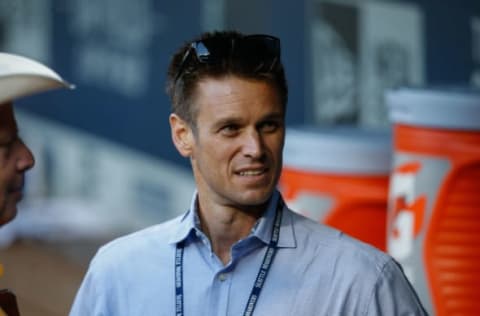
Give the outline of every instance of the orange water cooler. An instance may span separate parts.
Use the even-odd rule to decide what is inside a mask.
[[[335,128],[323,129],[302,127],[287,129],[284,153],[284,165],[280,182],[280,188],[287,204],[294,210],[317,221],[339,229],[350,235],[373,245],[382,250],[386,250],[386,217],[389,177],[391,169],[391,134],[381,131],[369,131],[352,128]]]
[[[394,148],[393,167],[389,192],[388,223],[388,252],[400,262],[430,315],[442,316],[451,315],[480,315],[480,108],[480,93],[462,90],[400,89],[387,93],[387,102],[394,127]]]

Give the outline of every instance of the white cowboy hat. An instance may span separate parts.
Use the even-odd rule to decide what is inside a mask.
[[[0,105],[14,100],[18,98],[58,88],[66,88],[73,89],[75,86],[62,79],[56,72],[44,65],[32,59],[17,55],[0,52]]]

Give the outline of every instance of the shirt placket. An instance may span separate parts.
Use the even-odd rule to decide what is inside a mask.
[[[200,242],[198,246],[204,260],[206,261],[213,273],[210,283],[210,289],[208,294],[208,298],[205,302],[206,306],[207,315],[217,316],[225,316],[228,312],[228,306],[232,281],[232,273],[231,266],[224,266],[220,259],[213,253],[210,243],[205,235],[201,231],[197,231],[196,235]]]
[[[209,315],[223,316],[228,315],[229,302],[230,296],[231,298],[230,291],[231,289],[233,272],[222,269],[216,273],[212,282],[211,302],[210,306],[214,307]]]

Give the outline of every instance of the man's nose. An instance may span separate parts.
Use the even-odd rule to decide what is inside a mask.
[[[22,171],[26,171],[30,169],[34,166],[35,162],[34,157],[31,151],[27,146],[22,140],[19,140],[16,150],[16,166],[17,170]]]
[[[262,156],[264,151],[264,148],[262,136],[257,130],[253,130],[246,133],[243,145],[243,150],[245,155],[250,157],[253,158],[258,158]]]

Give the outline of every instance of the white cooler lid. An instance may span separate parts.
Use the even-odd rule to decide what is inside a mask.
[[[284,166],[307,171],[347,174],[376,175],[389,174],[391,169],[392,153],[391,131],[369,130],[352,127],[340,127],[324,128],[308,127],[297,127],[287,128],[284,152]]]
[[[386,92],[386,103],[388,107],[390,119],[393,123],[402,123],[410,125],[451,129],[467,129],[480,130],[480,90],[447,88],[443,89],[435,88],[402,88]]]

